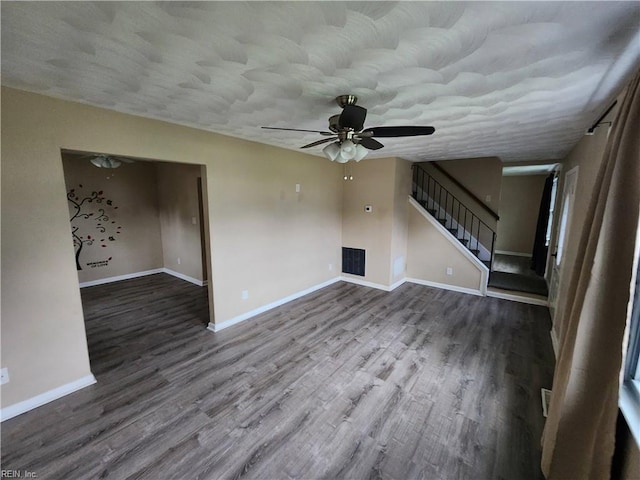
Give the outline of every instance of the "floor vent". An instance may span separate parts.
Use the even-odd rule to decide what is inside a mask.
[[[543,415],[546,418],[548,415],[548,410],[551,398],[551,390],[543,388],[541,390],[542,403]]]

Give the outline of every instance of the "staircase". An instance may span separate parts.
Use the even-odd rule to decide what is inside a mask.
[[[450,191],[445,188],[419,164],[413,164],[412,196],[423,208],[445,227],[447,231],[462,244],[486,266],[491,270],[496,234],[493,230],[466,206],[459,201]],[[485,207],[488,212],[497,219],[495,213]]]

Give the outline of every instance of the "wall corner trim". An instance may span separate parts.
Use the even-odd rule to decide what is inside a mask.
[[[84,388],[97,382],[93,374],[89,374],[74,381],[63,385],[28,399],[6,407],[0,410],[0,422],[4,421],[22,414]]]
[[[478,290],[454,285],[446,284],[425,280],[414,278],[406,278],[407,282],[436,288],[446,290],[478,296],[485,296],[482,290]]]
[[[209,323],[206,329],[213,332],[217,332],[272,309],[328,286],[341,280],[341,277],[335,277],[329,280],[293,294],[260,307],[227,320],[220,323]]]
[[[404,283],[405,283],[406,279],[404,278],[400,280],[389,286],[377,283],[371,282],[350,276],[343,276],[345,275],[339,277],[339,280],[350,283],[358,285],[377,289],[389,292],[394,290]]]
[[[144,271],[104,278],[96,280],[84,282],[79,283],[80,288],[82,288],[105,284],[111,283],[119,281],[131,279],[140,277],[159,273],[163,273],[163,268],[158,268]]]
[[[172,270],[165,267],[161,269],[162,272],[168,274],[196,285],[202,287],[207,285],[207,282],[200,280]]]
[[[175,277],[202,287],[207,285],[207,282],[183,274],[164,267],[154,269],[116,276],[90,281],[80,283],[79,286],[82,288],[100,285],[136,278],[159,273],[165,273]]]

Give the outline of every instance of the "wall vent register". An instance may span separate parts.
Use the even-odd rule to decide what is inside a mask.
[[[364,276],[365,274],[365,250],[361,249],[342,247],[342,272],[355,275]]]

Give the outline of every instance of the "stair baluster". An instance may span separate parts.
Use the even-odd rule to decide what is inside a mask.
[[[448,231],[453,236],[472,253],[477,257],[491,270],[493,260],[496,236],[496,232],[484,222],[455,196],[446,189],[421,166],[414,163],[412,196],[424,209],[444,226]]]

